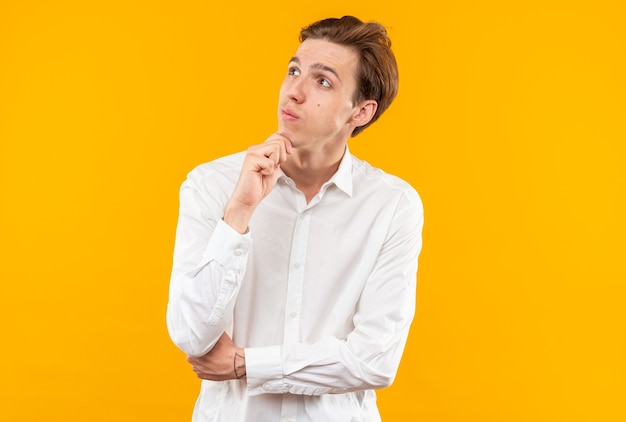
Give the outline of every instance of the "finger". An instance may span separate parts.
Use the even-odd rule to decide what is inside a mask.
[[[278,141],[268,144],[273,147],[266,156],[273,160],[275,166],[279,165],[286,160],[286,154],[284,144],[285,143]]]
[[[286,161],[287,155],[291,154],[292,150],[292,145],[291,140],[282,133],[278,132],[273,134],[266,140],[264,144],[277,145],[279,148],[279,155],[277,155],[278,160],[277,164],[280,164]]]
[[[256,172],[266,176],[271,176],[277,168],[278,166],[274,158],[270,157],[262,157],[264,158],[259,158],[257,162],[255,163],[256,167]]]
[[[270,139],[261,144],[249,147],[248,150],[249,155],[255,156],[261,158],[273,158],[276,165],[280,160],[281,148],[284,148],[283,142],[276,139]]]
[[[291,154],[292,152],[293,145],[291,140],[288,136],[283,133],[279,132],[276,133],[280,136],[283,141],[285,145],[285,148],[286,154]]]

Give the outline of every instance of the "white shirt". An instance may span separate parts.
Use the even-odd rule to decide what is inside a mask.
[[[199,166],[190,172],[180,191],[180,209],[167,314],[168,329],[173,342],[189,355],[200,356],[209,351],[225,331],[231,334],[236,346],[245,348],[247,375],[245,379],[219,382],[203,381],[194,412],[193,422],[282,421],[380,421],[374,390],[390,385],[396,374],[415,309],[417,264],[422,242],[423,208],[417,192],[406,182],[353,157],[347,149],[338,170],[309,203],[290,178],[282,173],[275,187],[256,209],[246,235],[239,234],[221,219],[239,176],[244,153],[235,154]]]

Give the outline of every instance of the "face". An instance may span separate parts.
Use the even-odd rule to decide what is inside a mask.
[[[289,62],[287,74],[280,90],[278,113],[279,132],[290,138],[294,147],[319,146],[345,143],[355,126],[360,126],[358,120],[354,120],[354,116],[359,114],[361,104],[353,104],[352,99],[357,86],[355,77],[359,59],[358,55],[347,47],[323,40],[308,39],[301,43],[295,55]]]

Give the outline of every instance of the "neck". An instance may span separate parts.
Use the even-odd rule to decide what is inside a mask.
[[[346,149],[344,144],[339,147],[328,150],[320,150],[312,151],[299,148],[294,148],[288,159],[281,167],[285,174],[295,182],[296,186],[305,196],[308,203],[318,192],[323,184],[327,182],[336,172],[342,159]]]

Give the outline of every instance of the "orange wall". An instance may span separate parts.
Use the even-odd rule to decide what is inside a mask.
[[[416,319],[396,384],[379,395],[384,421],[464,422],[469,421],[626,421],[625,207],[626,77],[626,6],[620,1],[487,2],[400,2],[347,1],[339,8],[336,1],[298,4],[276,1],[216,4],[206,1],[58,1],[0,2],[0,92],[1,282],[0,421],[188,421],[199,383],[178,350],[168,340],[164,320],[179,187],[187,171],[199,163],[261,141],[274,130],[277,93],[288,60],[296,49],[298,28],[317,19],[349,13],[388,24],[400,66],[400,95],[384,117],[349,144],[355,154],[410,181],[422,195],[426,216]]]

